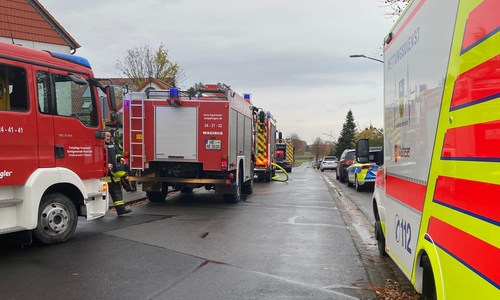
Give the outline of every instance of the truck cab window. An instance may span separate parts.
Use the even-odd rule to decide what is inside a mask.
[[[88,84],[78,84],[72,81],[68,76],[56,74],[50,74],[46,72],[38,72],[37,76],[38,86],[38,98],[39,108],[42,113],[49,113],[54,115],[70,117],[77,119],[86,126],[97,127],[98,123],[97,112],[95,102],[94,88]],[[52,99],[51,95],[55,95],[55,103],[51,104]],[[50,105],[54,105],[53,109]]]
[[[23,112],[27,112],[29,107],[28,102],[28,95],[27,84],[26,71],[22,68],[0,64],[0,110],[16,111]]]

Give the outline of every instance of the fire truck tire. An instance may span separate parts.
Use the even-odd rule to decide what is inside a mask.
[[[224,202],[229,203],[235,203],[239,202],[241,198],[242,188],[242,184],[238,184],[235,190],[235,193],[229,194],[224,194],[223,196]],[[241,170],[239,175],[238,175],[240,178],[239,182],[242,183],[243,181],[241,174]]]
[[[33,232],[33,238],[42,244],[46,245],[65,242],[67,240],[72,236],[77,226],[78,218],[77,211],[74,203],[66,195],[58,193],[45,195],[41,201],[38,212],[37,226]]]
[[[146,195],[149,201],[152,202],[161,202],[165,201],[166,195],[167,197],[167,193],[166,191],[162,191],[160,192],[146,192]]]
[[[292,173],[292,168],[289,168],[287,169],[286,170],[287,173]]]
[[[253,193],[253,189],[254,179],[252,175],[251,179],[244,183],[243,184],[242,189],[242,193],[248,195],[252,194]]]
[[[375,224],[375,235],[377,242],[378,249],[381,256],[387,256],[387,253],[385,249],[386,245],[385,237],[383,233],[380,221],[376,221]]]

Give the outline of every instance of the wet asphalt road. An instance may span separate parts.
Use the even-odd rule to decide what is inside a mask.
[[[377,258],[371,223],[348,198],[342,187],[333,179],[336,173],[324,174],[304,164],[293,170],[287,183],[255,183],[254,192],[246,201],[235,204],[224,204],[221,197],[200,189],[191,194],[173,194],[163,204],[149,203],[133,208],[133,213],[119,218],[109,212],[105,218],[89,222],[81,219],[75,235],[67,243],[45,247],[24,247],[0,246],[0,299],[240,299],[376,299],[376,295],[369,287],[373,284],[383,284],[391,269],[378,269],[387,262]],[[371,192],[364,195],[369,199]]]

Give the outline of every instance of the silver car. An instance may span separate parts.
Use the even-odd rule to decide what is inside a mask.
[[[338,162],[338,159],[334,156],[325,156],[322,161],[320,167],[321,172],[323,172],[326,170],[336,170]]]

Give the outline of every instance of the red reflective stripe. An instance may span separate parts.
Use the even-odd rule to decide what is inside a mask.
[[[473,236],[442,221],[432,216],[429,222],[428,233],[434,242],[442,249],[480,276],[498,288],[500,287],[500,273],[497,266],[500,266],[500,249]]]
[[[475,8],[469,15],[467,20],[463,42],[461,50],[464,52],[475,46],[496,32],[500,29],[500,20],[498,17],[498,12],[500,9],[500,2],[497,0],[485,0]]]
[[[497,84],[500,80],[500,55],[497,56],[492,58],[477,66],[459,75],[456,80],[452,98],[450,110],[452,111],[480,103],[500,97],[500,85]]]
[[[425,196],[426,186],[421,184],[388,175],[386,179],[386,194],[402,202],[420,212],[422,212]]]
[[[492,121],[494,122],[482,123],[450,129],[446,132],[443,149],[441,154],[444,159],[464,160],[473,161],[500,161],[500,121]]]
[[[400,34],[408,24],[418,11],[425,2],[427,0],[421,0],[419,4],[414,8],[412,12],[399,29],[394,35],[393,39],[391,43],[385,46],[385,50],[386,52],[393,43],[394,45],[394,42]]]
[[[385,188],[385,184],[384,173],[383,168],[379,168],[377,171],[375,184],[380,187],[383,188]]]
[[[434,202],[462,212],[480,219],[500,226],[500,185],[442,176],[438,176],[434,197]]]

